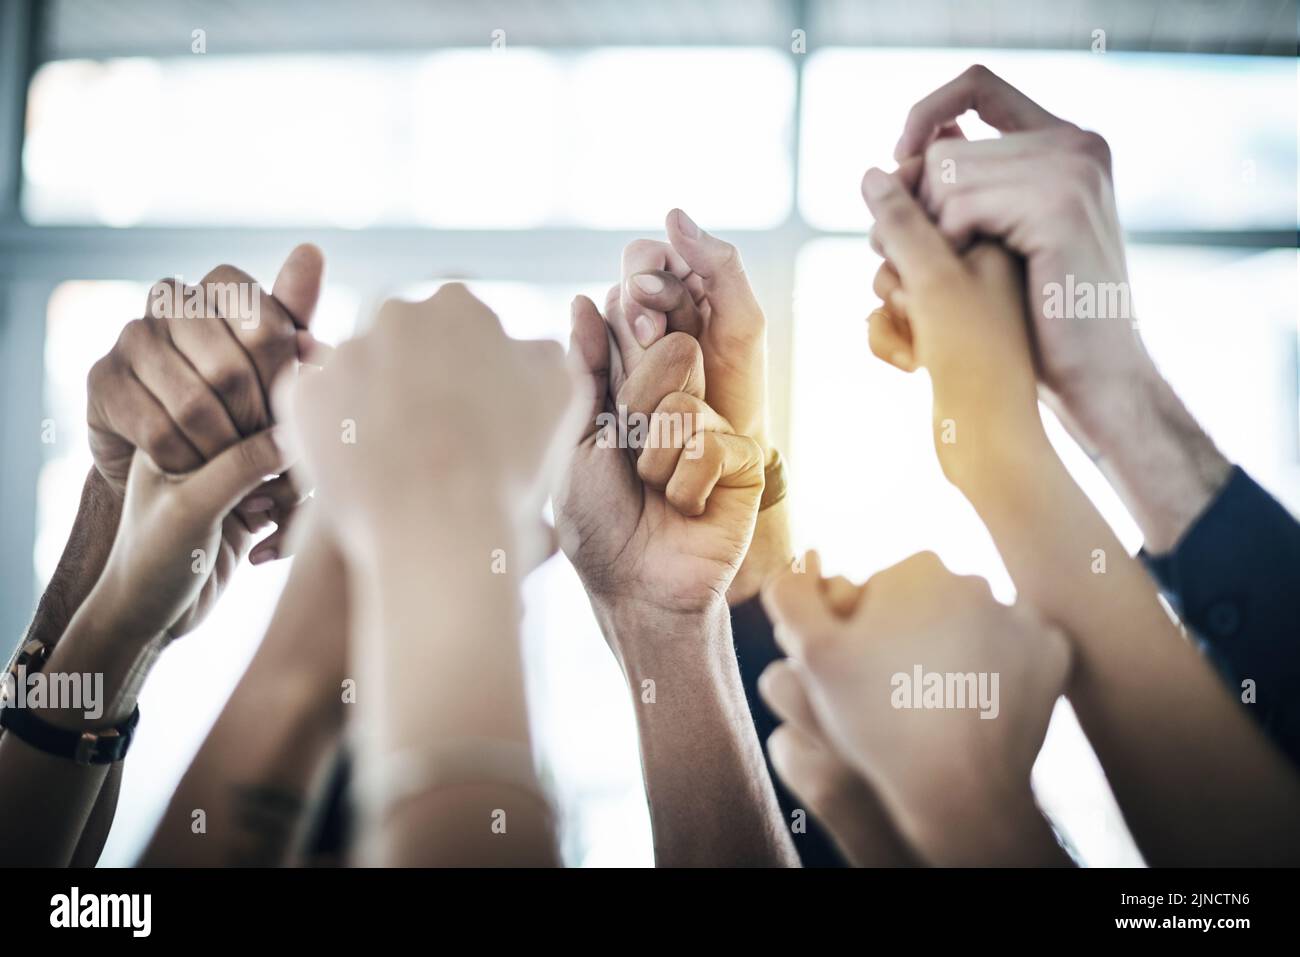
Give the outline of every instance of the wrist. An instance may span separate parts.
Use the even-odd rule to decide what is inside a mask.
[[[340,545],[353,565],[361,558],[370,566],[380,562],[391,564],[387,559],[421,561],[455,551],[465,552],[477,546],[503,549],[508,559],[512,558],[520,534],[504,494],[481,476],[458,469],[439,474],[433,482],[408,484],[410,490],[400,498],[381,498],[366,510],[353,536],[340,536]]]
[[[754,532],[741,566],[727,591],[727,604],[733,607],[757,595],[767,580],[789,566],[793,558],[793,550],[787,500],[783,500],[758,512]]]
[[[668,610],[634,599],[621,601],[615,604],[598,603],[595,609],[597,620],[627,679],[632,683],[634,676],[656,670],[698,667],[699,663],[722,660],[735,663],[735,654],[731,642],[729,609],[725,601],[718,597],[704,609],[687,612]]]
[[[905,803],[908,809],[903,821],[909,838],[924,859],[934,866],[1037,866],[1066,863],[1066,859],[1035,801],[1029,783],[1025,782],[971,792],[958,788],[923,788],[917,798]]]
[[[1012,417],[993,414],[966,414],[959,417],[942,417],[937,406],[933,425],[936,453],[945,477],[974,504],[989,499],[1014,495],[1016,487],[1023,481],[1031,481],[1055,455],[1035,405],[1032,415]]]

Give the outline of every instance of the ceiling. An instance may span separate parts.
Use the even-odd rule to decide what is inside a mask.
[[[1296,56],[1297,0],[826,0],[422,0],[47,0],[36,3],[40,58],[188,55],[192,30],[205,29],[208,54],[316,50],[403,50],[488,45],[494,30],[504,30],[507,45],[561,47],[619,45],[789,45],[792,30],[805,29],[809,51],[819,46],[930,46],[1089,49],[1094,30],[1105,29],[1107,49]]]

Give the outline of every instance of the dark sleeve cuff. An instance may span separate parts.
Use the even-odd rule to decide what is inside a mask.
[[[776,643],[773,626],[759,598],[756,596],[731,608],[732,633],[741,677],[750,712],[786,825],[792,825],[794,811],[801,808],[800,802],[782,783],[773,770],[767,750],[767,739],[780,722],[762,700],[757,688],[758,678],[770,663],[785,657]],[[803,814],[805,832],[792,831],[792,835],[797,852],[804,867],[845,867],[846,863],[826,833],[810,814]]]
[[[1234,466],[1227,483],[1170,553],[1156,556],[1143,551],[1139,556],[1230,688],[1294,762],[1300,763],[1300,604],[1300,523],[1242,470]],[[1249,702],[1251,686],[1255,701]]]

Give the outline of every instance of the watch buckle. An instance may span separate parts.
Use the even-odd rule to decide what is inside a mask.
[[[78,742],[74,756],[75,763],[79,765],[90,765],[98,739],[97,735],[88,731],[82,733]]]

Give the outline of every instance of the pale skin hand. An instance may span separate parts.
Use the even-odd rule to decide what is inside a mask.
[[[386,303],[371,332],[342,346],[323,372],[277,388],[277,401],[316,482],[330,532],[340,545],[353,597],[349,672],[357,679],[358,779],[368,800],[362,838],[369,862],[394,865],[558,864],[551,816],[534,791],[491,777],[404,794],[387,785],[389,761],[475,738],[514,743],[526,754],[530,744],[519,639],[519,544],[539,520],[541,502],[561,449],[572,443],[572,383],[555,344],[510,341],[494,315],[460,285],[451,284],[423,303]],[[341,442],[338,422],[355,421],[356,443]],[[505,810],[508,826],[504,836],[491,830],[496,809]],[[494,550],[506,554],[505,574],[494,572]]]
[[[185,476],[166,476],[143,453],[137,452],[129,473],[126,499],[117,538],[100,579],[78,611],[43,669],[46,674],[84,673],[103,674],[103,711],[90,719],[81,711],[47,709],[40,717],[69,730],[101,730],[118,725],[129,716],[148,673],[162,648],[193,623],[188,613],[208,577],[192,572],[195,550],[211,553],[231,512],[244,495],[290,464],[267,431],[262,432],[221,453],[210,463]],[[8,861],[65,866],[76,847],[108,773],[108,765],[82,766],[37,750],[13,734],[0,738],[0,776],[24,785],[0,791],[0,842]]]
[[[606,301],[606,316],[619,344],[624,371],[631,373],[646,350],[669,332],[684,332],[698,339],[703,357],[708,402],[739,434],[751,436],[760,446],[765,467],[772,459],[766,403],[766,319],[752,291],[737,247],[704,231],[681,210],[672,210],[665,219],[667,241],[639,240],[624,248],[621,279]],[[789,564],[792,556],[787,505],[783,501],[763,510],[759,516],[753,539],[727,595],[732,606],[755,595],[765,578]],[[617,362],[614,369],[613,393],[622,385]]]
[[[1169,551],[1226,482],[1231,467],[1163,379],[1146,352],[1135,328],[1136,306],[1130,293],[1123,240],[1112,188],[1110,148],[1102,137],[1055,117],[983,67],[976,66],[914,105],[895,153],[928,213],[948,239],[961,248],[976,235],[998,238],[1026,259],[1027,294],[1047,398],[1077,440],[1090,449],[1140,525],[1150,551]],[[1053,287],[1065,297],[1066,282],[1095,291],[1097,318],[1067,318],[1050,314]],[[1005,134],[997,139],[967,142],[951,122],[968,108]],[[898,279],[887,265],[877,279],[877,291],[887,300]]]
[[[661,866],[797,863],[791,838],[786,832],[748,711],[733,649],[725,596],[748,545],[763,484],[761,451],[753,440],[730,432],[730,424],[704,403],[703,362],[696,339],[676,331],[641,351],[617,394],[612,391],[609,372],[614,361],[604,320],[588,299],[574,301],[570,356],[580,375],[586,425],[554,501],[561,544],[582,577],[603,630],[633,692],[657,861]],[[617,447],[600,416],[621,404],[631,413],[691,411],[690,431],[672,443],[640,453]],[[653,702],[645,700],[646,680],[654,683]]]
[[[759,678],[759,692],[772,711],[783,723],[770,735],[767,744],[773,767],[782,780],[824,826],[847,861],[855,867],[914,866],[919,860],[903,840],[867,780],[833,748],[808,698],[798,662],[784,658],[770,664]],[[863,592],[843,577],[820,580],[826,598],[836,616],[850,617]]]
[[[816,556],[810,554],[807,573],[784,572],[765,587],[764,601],[777,624],[779,641],[795,661],[811,707],[833,749],[869,780],[901,832],[925,861],[942,866],[1060,864],[1066,860],[1034,804],[1028,780],[1055,702],[1064,689],[1069,667],[1068,642],[1030,612],[997,604],[983,580],[949,574],[935,556],[925,552],[873,576],[849,616],[837,614],[820,579]],[[894,675],[911,676],[918,663],[926,672],[985,675],[998,675],[997,695],[962,707],[900,709]]]
[[[877,221],[876,234],[899,274],[917,359],[930,369],[937,414],[956,420],[957,442],[936,443],[946,474],[968,498],[988,526],[1021,597],[1072,637],[1076,657],[1068,694],[1106,773],[1139,847],[1152,865],[1293,863],[1300,858],[1300,840],[1292,811],[1300,800],[1300,781],[1168,618],[1144,569],[1126,551],[1063,467],[1048,442],[1035,406],[1033,365],[1028,335],[1013,335],[1016,320],[1026,323],[1014,271],[999,267],[990,252],[978,266],[959,260],[903,184],[875,169],[864,176],[863,193]],[[1098,551],[1106,557],[1105,575],[1092,572]]]

